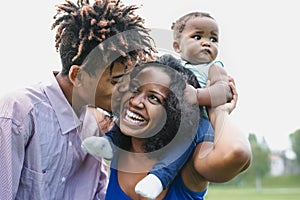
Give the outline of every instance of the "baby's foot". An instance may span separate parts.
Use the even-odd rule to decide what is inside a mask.
[[[135,191],[136,193],[141,195],[142,196],[152,200],[156,199],[158,195],[162,192],[163,188],[163,187],[159,178],[152,174],[150,174],[148,175],[140,181],[139,181],[135,187]]]
[[[113,151],[110,143],[109,140],[103,137],[93,136],[92,136],[83,140],[82,145],[81,143],[81,148],[88,153],[99,158],[104,158],[109,160],[112,159],[113,155]]]

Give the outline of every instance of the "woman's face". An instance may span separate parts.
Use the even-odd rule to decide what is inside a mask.
[[[170,84],[171,79],[161,68],[148,66],[140,71],[130,82],[129,87],[129,91],[125,93],[121,99],[119,124],[122,132],[126,135],[138,138],[145,138],[150,137],[156,134],[164,125],[167,117],[166,112],[164,106],[168,93],[168,89]]]

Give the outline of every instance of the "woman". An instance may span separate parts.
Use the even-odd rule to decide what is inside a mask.
[[[172,69],[172,59],[158,59],[157,61],[135,68],[131,75],[129,90],[122,95],[118,111],[119,115],[118,124],[120,128],[113,131],[120,134],[122,143],[120,149],[112,162],[111,169],[111,175],[106,198],[107,200],[120,199],[144,199],[134,191],[137,183],[145,177],[147,173],[158,160],[160,156],[179,141],[186,140],[191,140],[192,136],[187,134],[193,132],[196,127],[190,125],[196,124],[199,119],[199,111],[193,106],[186,103],[184,96],[185,82],[186,78]],[[246,137],[234,124],[230,119],[229,114],[235,107],[237,100],[237,94],[233,83],[230,83],[234,96],[232,101],[224,105],[209,109],[209,114],[210,120],[215,131],[215,136],[214,147],[210,148],[209,142],[202,142],[198,144],[192,155],[178,174],[172,184],[159,195],[157,199],[203,199],[207,191],[209,182],[224,182],[229,180],[244,170],[249,166],[251,158],[251,153],[250,146]]]

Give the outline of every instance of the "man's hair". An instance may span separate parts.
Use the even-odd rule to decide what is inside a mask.
[[[209,13],[201,12],[191,12],[179,18],[179,19],[172,23],[171,30],[173,30],[173,38],[176,40],[180,39],[181,34],[183,31],[188,20],[198,17],[207,17],[212,19],[215,20]]]
[[[119,0],[97,0],[91,5],[88,0],[78,0],[76,4],[71,2],[71,0],[65,0],[65,3],[57,5],[57,13],[54,17],[55,20],[51,28],[52,29],[57,28],[55,39],[55,44],[56,50],[60,52],[60,54],[62,65],[62,74],[67,75],[71,66],[74,65],[81,65],[91,51],[96,47],[101,50],[103,62],[107,62],[108,58],[112,54],[117,55],[118,60],[124,61],[128,61],[132,59],[137,59],[138,56],[142,57],[148,54],[151,55],[151,52],[155,52],[153,39],[149,36],[149,29],[144,28],[144,19],[134,13],[134,11],[139,8],[134,5],[126,6]],[[127,31],[133,31],[128,34],[121,34]]]

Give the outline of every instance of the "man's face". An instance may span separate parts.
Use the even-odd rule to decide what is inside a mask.
[[[98,83],[97,86],[95,94],[95,105],[105,110],[110,111],[112,110],[111,106],[112,98],[112,94],[114,90],[117,83],[119,83],[124,75],[125,74],[132,70],[134,66],[134,63],[130,64],[124,64],[120,62],[115,62],[114,61],[113,66],[107,66],[103,73],[102,74]]]

